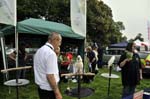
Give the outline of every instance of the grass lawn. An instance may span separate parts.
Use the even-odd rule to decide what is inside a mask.
[[[84,99],[121,99],[122,87],[121,82],[121,78],[115,79],[111,79],[110,94],[111,95],[107,96],[108,83],[108,79],[103,77],[101,77],[101,73],[105,73],[109,71],[108,70],[107,68],[102,68],[104,69],[100,69],[98,74],[95,76],[94,81],[93,81],[89,83],[83,83],[82,81],[81,86],[83,87],[87,87],[92,88],[94,89],[94,93],[91,95],[87,97],[81,98]],[[28,75],[28,79],[30,80],[30,84],[26,86],[20,87],[19,88],[19,99],[39,99],[36,87],[37,88],[34,82],[34,78],[33,74],[29,74],[31,75]],[[0,79],[0,99],[16,99],[16,88],[12,87],[9,88],[9,87],[3,85],[3,81],[4,80]],[[146,88],[150,88],[150,76],[149,79],[145,79],[145,77],[141,82],[141,84],[137,86],[136,91],[139,91]],[[60,87],[63,97],[63,99],[78,99],[78,98],[67,96],[64,92],[66,89],[68,85],[68,83],[62,82],[60,83]],[[74,83],[70,82],[70,84],[69,84],[71,88],[75,88],[77,87],[77,83]],[[120,76],[120,72],[113,71],[111,72]],[[9,92],[10,89],[10,94]]]

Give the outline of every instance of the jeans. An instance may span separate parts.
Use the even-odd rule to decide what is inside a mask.
[[[135,90],[136,86],[123,86],[123,88],[122,99],[126,99],[127,98],[124,98],[129,96],[131,97],[127,99],[133,99],[133,97]]]

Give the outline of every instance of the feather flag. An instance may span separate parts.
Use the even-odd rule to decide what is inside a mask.
[[[148,20],[147,24],[148,32],[148,40],[150,40],[150,22]]]
[[[0,23],[8,24],[11,25],[16,26],[16,0],[0,0]]]
[[[85,37],[86,37],[86,0],[71,0],[71,4],[70,2],[71,6],[71,11],[70,9],[71,13],[71,26],[73,31]]]

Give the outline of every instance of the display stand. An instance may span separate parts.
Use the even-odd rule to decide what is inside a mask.
[[[18,87],[27,85],[28,83],[29,85],[29,80],[25,79],[18,79],[18,83],[16,79],[12,79],[14,80],[9,80],[5,82],[4,81],[4,85],[12,87],[16,87],[16,93],[17,99],[19,99],[19,88]]]
[[[119,78],[119,76],[115,74],[111,74],[112,66],[110,66],[109,73],[102,73],[101,76],[109,79],[108,84],[108,91],[107,95],[109,96],[110,92],[110,84],[112,77],[114,79],[115,78]]]
[[[24,79],[19,79],[18,76],[17,71],[19,70],[28,69],[32,68],[32,66],[28,66],[20,67],[18,65],[18,33],[16,31],[16,23],[15,26],[15,39],[16,53],[16,68],[9,68],[8,70],[8,65],[6,61],[6,55],[5,46],[4,37],[3,39],[4,35],[1,33],[0,32],[0,37],[2,52],[3,58],[4,70],[1,70],[2,73],[5,73],[7,81],[3,83],[5,84],[3,85],[10,86],[15,86],[16,88],[17,99],[19,99],[19,92],[18,87],[21,86],[26,85],[30,82],[28,80]],[[10,80],[8,80],[8,72],[11,71],[15,71],[16,73],[16,79]]]
[[[9,80],[5,82],[4,81],[4,85],[11,87],[16,87],[16,98],[19,99],[19,88],[18,87],[27,85],[28,83],[29,85],[29,80],[25,79],[19,79],[17,74],[16,72],[16,79]],[[31,68],[31,66],[27,66],[25,67],[11,68],[9,69],[1,70],[2,73],[7,73],[9,71],[16,71],[17,72],[18,70],[29,69]]]
[[[96,74],[92,73],[85,73],[79,74],[69,73],[67,74],[63,74],[60,76],[69,76],[67,77],[77,76],[78,86],[78,87],[73,89],[67,90],[66,89],[65,94],[69,95],[67,96],[77,97],[79,99],[83,97],[86,97],[92,94],[94,91],[92,88],[89,88],[81,87],[81,76],[93,76]]]

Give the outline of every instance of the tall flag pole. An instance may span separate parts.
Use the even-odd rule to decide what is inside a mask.
[[[0,23],[11,25],[15,26],[15,30],[16,28],[16,0],[0,0]],[[3,57],[4,69],[8,68],[7,64],[6,63],[6,56],[5,52],[6,54],[5,49],[4,39],[5,38],[1,37],[1,46],[3,47],[2,51]],[[6,78],[8,81],[8,73],[6,73]],[[10,92],[10,86],[9,88],[9,94]]]
[[[74,32],[84,37],[85,38],[83,42],[82,41],[80,48],[79,46],[79,51],[77,51],[81,53],[77,53],[80,54],[83,59],[85,60],[84,57],[85,59],[84,55],[84,51],[86,43],[86,31],[87,33],[86,28],[86,18],[87,14],[86,16],[87,12],[87,0],[70,0],[70,9],[71,13],[70,11],[71,15],[71,27]],[[84,72],[84,68],[83,66],[83,70]]]
[[[16,0],[0,0],[0,23],[11,25],[15,26],[15,40],[16,54],[16,67],[18,67],[18,34],[16,30],[16,27],[17,23],[16,25],[17,21],[17,13],[16,15],[17,11],[16,8],[17,3],[16,5]],[[18,83],[18,73],[16,73],[16,83]],[[18,93],[17,95],[17,99],[20,99],[18,97]],[[6,79],[8,80],[7,73],[6,76],[7,78]],[[18,85],[17,87],[17,93],[18,91]],[[10,86],[9,88],[9,93],[10,91]],[[7,66],[4,66],[5,70],[6,68],[5,67]],[[5,53],[4,51],[3,55]],[[4,60],[4,57],[3,58]]]
[[[0,0],[0,23],[2,23],[10,25],[16,26],[16,0]]]
[[[148,30],[147,29],[148,33],[148,39],[150,42],[150,22],[148,20],[147,24],[147,28]]]
[[[87,9],[86,5],[87,7],[86,0],[70,0],[71,2],[71,11],[70,9],[71,13],[71,24],[72,30],[76,33],[80,34],[81,36],[86,37],[86,9]]]
[[[16,54],[17,52],[16,56],[18,55],[17,51],[18,53],[18,42],[17,44],[18,40],[16,38],[19,38],[17,37],[16,36],[17,34],[16,29],[16,20],[17,20],[16,16],[17,18],[16,13],[17,13],[16,8],[16,0],[0,0],[0,23],[11,25],[15,26],[15,41],[16,39],[15,43],[16,47]],[[17,58],[19,57],[16,57],[16,67],[18,66],[17,62],[18,62]]]
[[[16,0],[0,0],[0,23],[11,25],[15,26],[15,31],[16,29]],[[7,65],[6,67],[6,62],[5,57],[3,57],[4,61],[4,69],[6,69]],[[5,54],[5,51],[2,53]],[[1,42],[3,43],[2,40]]]

